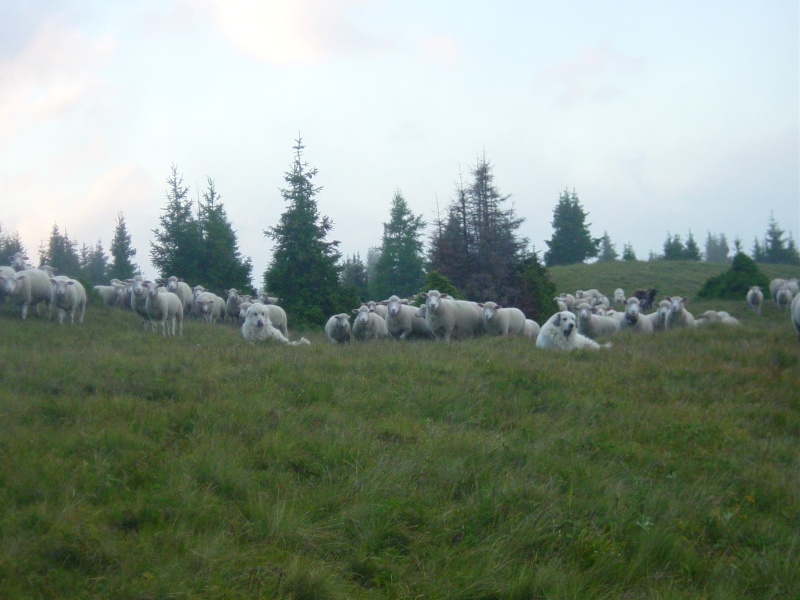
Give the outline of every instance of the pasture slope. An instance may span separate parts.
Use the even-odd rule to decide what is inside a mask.
[[[333,347],[320,332],[307,332],[311,347],[248,344],[234,327],[187,321],[180,339],[143,332],[135,316],[92,304],[82,326],[61,326],[33,317],[23,322],[6,307],[0,315],[0,588],[1,598],[465,598],[709,598],[800,598],[800,346],[786,313],[768,302],[760,319],[748,312],[743,301],[688,305],[690,310],[725,309],[742,321],[741,328],[717,326],[654,336],[613,336],[611,350],[565,354],[538,350],[526,339],[482,338],[450,344],[382,341]],[[691,297],[707,275],[688,264],[644,263],[651,277],[626,280],[603,264],[552,270],[559,290],[650,286]]]

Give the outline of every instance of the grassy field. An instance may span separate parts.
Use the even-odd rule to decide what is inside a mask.
[[[82,326],[58,326],[33,317],[23,323],[7,310],[0,317],[0,596],[4,598],[577,598],[800,598],[800,345],[787,316],[769,303],[760,319],[745,311],[744,301],[688,305],[693,311],[724,308],[742,320],[740,328],[713,327],[642,337],[616,336],[610,350],[566,355],[538,350],[526,340],[477,339],[450,344],[381,342],[332,348],[318,332],[305,333],[313,346],[292,348],[245,343],[234,327],[188,322],[180,340],[142,332],[135,316],[92,305]],[[553,270],[558,290],[649,286],[691,296],[707,275],[664,262],[664,274],[643,262],[651,277],[625,281],[597,265]]]

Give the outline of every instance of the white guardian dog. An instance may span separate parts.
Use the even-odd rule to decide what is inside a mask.
[[[589,349],[597,349],[601,348],[600,344],[578,332],[575,315],[569,311],[563,311],[555,314],[542,326],[535,345],[539,348],[567,351],[584,348]],[[611,347],[610,342],[602,347]]]
[[[250,341],[274,340],[285,344],[294,346],[304,344],[309,345],[310,341],[304,337],[297,341],[291,341],[278,329],[273,326],[270,319],[268,308],[263,304],[253,304],[247,311],[244,322],[241,329],[244,339]]]

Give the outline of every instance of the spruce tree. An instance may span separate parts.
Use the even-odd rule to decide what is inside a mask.
[[[157,268],[161,277],[177,276],[187,281],[201,282],[203,273],[201,265],[203,254],[203,239],[200,225],[193,212],[193,203],[189,196],[189,188],[183,185],[183,177],[178,174],[177,168],[173,163],[167,182],[167,204],[160,218],[161,228],[152,230],[155,240],[150,242],[152,264]]]
[[[2,227],[0,227],[0,261],[4,264],[8,264],[11,258],[15,253],[19,252],[24,255],[26,251],[20,237],[18,232],[14,232],[13,234],[4,234],[2,231]]]
[[[675,261],[679,260],[683,260],[685,256],[683,243],[680,235],[676,233],[673,237],[669,231],[663,246],[663,254],[662,256],[663,260]]]
[[[123,212],[117,213],[117,220],[110,248],[110,253],[111,259],[107,271],[107,277],[110,279],[116,279],[123,280],[131,278],[141,273],[139,268],[132,260],[136,255],[137,251],[132,244],[132,237],[128,232]]]
[[[40,258],[40,265],[48,265],[53,268],[55,274],[68,276],[73,278],[78,277],[81,269],[80,258],[76,248],[78,243],[74,240],[70,240],[67,232],[61,233],[56,222],[52,228],[50,237],[46,246],[41,246],[39,250]]]
[[[238,247],[237,237],[214,185],[214,181],[208,176],[207,188],[202,195],[202,199],[199,203],[199,223],[202,234],[202,259],[199,266],[200,270],[198,281],[207,288],[219,290],[235,288],[241,291],[252,289],[252,262],[249,257],[243,258]]]
[[[315,197],[322,189],[312,183],[318,171],[310,168],[302,159],[303,143],[299,138],[294,146],[295,158],[290,169],[283,175],[288,186],[280,191],[288,206],[276,226],[267,229],[263,233],[275,242],[272,259],[264,275],[264,288],[281,298],[281,303],[294,323],[323,325],[329,316],[343,310],[343,296],[339,281],[339,268],[337,264],[340,257],[337,247],[339,242],[325,240],[333,227],[329,217],[320,215]]]
[[[682,260],[700,261],[701,257],[700,250],[693,235],[691,231],[689,231],[688,237],[683,249],[682,256]]]
[[[384,299],[394,294],[404,298],[418,292],[425,277],[424,266],[423,243],[421,238],[425,223],[421,215],[413,215],[401,192],[397,190],[394,195],[391,202],[389,223],[385,223],[379,258],[375,266],[375,275],[374,292],[375,298]]]
[[[359,252],[351,256],[346,257],[341,268],[340,281],[343,287],[352,289],[357,298],[357,304],[370,300],[368,275],[366,266],[361,258]]]
[[[635,252],[631,243],[627,243],[623,245],[622,260],[627,261],[636,261],[637,259]]]
[[[586,223],[587,214],[584,210],[575,191],[570,192],[565,189],[555,207],[551,224],[553,228],[553,234],[550,240],[545,242],[549,246],[544,256],[546,266],[566,265],[580,263],[598,255],[600,239],[592,238],[588,228],[590,224]]]
[[[550,278],[549,273],[539,258],[538,254],[533,248],[530,253],[521,261],[517,268],[516,281],[519,291],[518,296],[513,299],[513,305],[523,311],[528,319],[532,319],[541,325],[553,314],[558,310],[554,298],[556,294],[556,287]]]
[[[108,269],[108,260],[100,240],[99,239],[93,249],[84,244],[81,251],[81,276],[93,285],[101,285],[106,283],[108,279],[107,275]]]
[[[728,260],[728,256],[730,249],[725,234],[716,235],[708,232],[705,244],[705,258],[706,262],[715,263],[726,263]]]
[[[600,240],[600,248],[598,258],[598,262],[613,262],[619,257],[614,244],[612,244],[607,231],[604,231],[604,235]]]
[[[760,262],[778,264],[800,264],[800,256],[791,237],[787,241],[784,238],[785,231],[779,227],[773,215],[769,218],[768,228],[763,242],[759,248],[757,241],[754,250],[754,260]],[[756,249],[760,249],[760,256],[756,256]]]

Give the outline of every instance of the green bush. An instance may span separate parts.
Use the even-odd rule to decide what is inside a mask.
[[[769,280],[759,269],[755,262],[746,255],[740,252],[735,256],[729,269],[717,276],[709,278],[697,293],[698,298],[737,299],[744,299],[750,287],[756,285],[765,290],[769,288]]]

